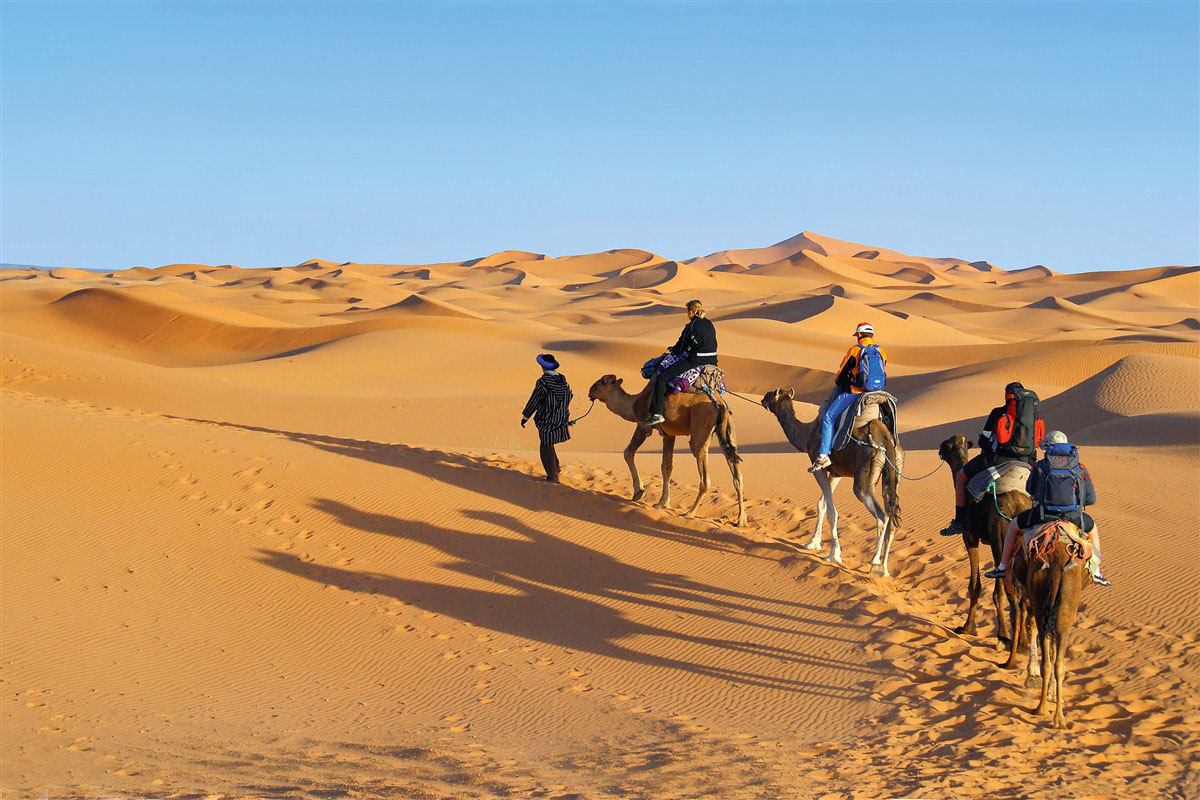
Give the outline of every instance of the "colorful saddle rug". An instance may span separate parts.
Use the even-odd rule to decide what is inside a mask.
[[[1089,538],[1074,524],[1065,520],[1054,520],[1024,530],[1024,544],[1031,564],[1035,559],[1043,563],[1048,563],[1048,555],[1058,541],[1066,541],[1071,556],[1090,562],[1092,555],[1092,546]]]

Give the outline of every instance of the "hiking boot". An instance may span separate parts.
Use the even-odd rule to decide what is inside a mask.
[[[831,466],[831,461],[828,454],[820,454],[817,459],[809,469],[810,474],[826,469]]]
[[[1107,580],[1101,573],[1097,572],[1092,575],[1092,580],[1093,584],[1107,587],[1112,585],[1111,581]]]
[[[951,536],[962,535],[968,532],[964,523],[960,520],[956,518],[945,528],[940,531],[940,536]]]
[[[992,569],[984,573],[984,578],[1003,579],[1006,575],[1006,565],[1002,563]]]
[[[665,417],[660,414],[650,414],[644,419],[642,423],[644,426],[651,427],[658,425],[665,421]]]

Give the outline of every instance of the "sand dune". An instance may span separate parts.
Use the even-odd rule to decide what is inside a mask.
[[[513,249],[462,262],[408,265],[321,261],[258,270],[185,263],[98,273],[69,268],[0,270],[1,638],[5,687],[2,788],[13,797],[727,798],[734,800],[983,797],[1189,798],[1199,795],[1200,671],[1196,466],[1200,450],[1200,267],[1170,267],[1074,275],[907,254],[806,232],[769,247],[727,250],[680,262],[635,248],[559,258]],[[948,473],[901,483],[902,524],[886,581],[867,574],[874,527],[846,488],[837,491],[845,563],[837,567],[802,549],[814,526],[817,490],[807,466],[757,400],[770,388],[793,387],[798,417],[811,420],[858,322],[872,322],[887,353],[910,478],[935,470],[937,444],[953,432],[973,437],[1011,379],[1039,391],[1047,424],[1071,433],[1096,481],[1109,589],[1088,591],[1071,649],[1067,696],[1073,728],[1064,735],[1030,713],[1037,696],[1004,669],[986,602],[979,636],[959,635],[968,575],[962,541],[937,536],[953,509]],[[676,446],[671,508],[654,508],[661,489],[658,437],[637,456],[648,496],[636,504],[623,454],[634,425],[587,400],[588,386],[606,372],[641,390],[640,364],[676,341],[690,298],[702,298],[715,322],[747,488],[749,527],[734,529],[732,482],[716,447],[708,465],[713,487],[694,520],[679,515],[698,478],[688,446]],[[517,424],[543,351],[556,353],[575,394],[561,486],[540,481],[534,430]]]

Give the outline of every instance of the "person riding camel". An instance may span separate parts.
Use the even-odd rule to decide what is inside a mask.
[[[1002,460],[1021,460],[1033,466],[1036,454],[1034,444],[1045,437],[1045,425],[1040,416],[1037,394],[1026,389],[1019,382],[1012,382],[1005,387],[1005,404],[991,410],[977,441],[982,452],[967,462],[955,477],[955,515],[953,521],[939,533],[943,536],[963,535],[966,531],[967,485],[971,478]]]
[[[663,414],[665,396],[671,380],[696,367],[717,364],[717,339],[714,324],[705,317],[706,312],[700,300],[690,300],[686,306],[689,322],[685,325],[677,342],[663,355],[683,356],[656,375],[647,415],[642,424],[646,426],[655,426],[665,421]]]
[[[559,363],[552,354],[541,354],[536,357],[536,362],[543,370],[522,413],[521,427],[525,427],[530,417],[534,419],[539,435],[541,461],[546,472],[546,479],[551,482],[559,482],[560,465],[554,445],[570,440],[568,428],[572,423],[569,419],[569,406],[572,399],[572,392],[565,378],[558,371]]]
[[[856,327],[855,334],[857,343],[850,347],[842,361],[835,379],[835,386],[825,404],[820,420],[820,441],[818,457],[808,471],[816,472],[831,466],[830,456],[835,422],[856,399],[861,393],[882,389],[885,381],[886,353],[875,343],[873,326],[863,321]]]
[[[1066,435],[1059,431],[1052,431],[1040,444],[1044,453],[1043,458],[1037,462],[1027,482],[1027,491],[1033,500],[1033,506],[1017,515],[1011,522],[1006,533],[1000,563],[993,569],[983,574],[989,578],[1004,578],[1020,532],[1054,520],[1064,520],[1074,523],[1081,532],[1089,535],[1092,547],[1091,571],[1093,583],[1108,587],[1112,583],[1102,575],[1100,568],[1101,553],[1098,529],[1091,516],[1084,512],[1084,507],[1095,504],[1097,498],[1093,482],[1087,469],[1079,459],[1077,448],[1070,444]]]

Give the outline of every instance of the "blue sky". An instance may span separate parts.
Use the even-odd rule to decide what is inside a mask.
[[[0,261],[105,268],[185,262],[267,266],[321,259],[406,263],[460,260],[511,247],[560,255],[635,246],[682,259],[726,248],[764,246],[805,230],[922,255],[986,259],[1010,269],[1040,263],[1065,272],[1200,262],[1200,94],[1197,3],[435,3],[25,3],[3,2],[3,162]]]

